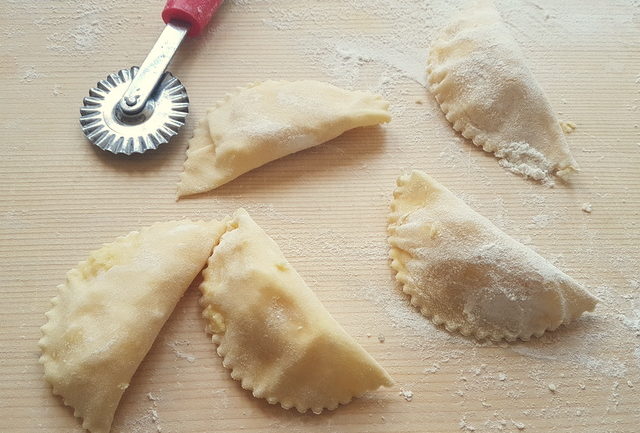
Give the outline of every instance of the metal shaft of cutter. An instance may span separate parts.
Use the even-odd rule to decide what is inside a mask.
[[[141,112],[144,108],[149,98],[157,84],[161,81],[164,73],[179,47],[186,36],[189,29],[189,24],[173,21],[168,23],[153,47],[147,56],[119,103],[121,111],[127,115],[134,115]]]

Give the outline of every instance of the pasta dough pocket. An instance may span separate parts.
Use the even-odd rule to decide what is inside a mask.
[[[209,111],[205,118],[194,131],[194,137],[190,140],[183,172],[178,185],[178,197],[199,193],[214,189],[253,169],[284,156],[321,144],[338,136],[350,129],[391,121],[387,102],[377,95],[367,92],[345,90],[327,83],[309,80],[291,82],[283,81],[269,81],[253,84],[229,95]]]
[[[498,158],[501,165],[510,171],[549,184],[553,183],[551,176],[555,174],[565,179],[579,167],[571,154],[559,122],[547,98],[527,65],[526,60],[518,45],[502,21],[491,0],[474,0],[444,28],[439,37],[431,45],[428,60],[428,76],[429,86],[446,117],[455,130]]]
[[[240,381],[243,388],[253,391],[255,397],[266,399],[271,404],[280,403],[285,410],[294,407],[302,413],[310,409],[316,414],[325,409],[333,409],[368,391],[392,384],[392,380],[382,367],[335,321],[283,255],[277,245],[249,216],[244,210],[239,209],[228,224],[227,232],[221,237],[203,273],[204,280],[201,285],[203,314],[224,366],[230,369],[232,378]]]
[[[414,171],[400,177],[394,194],[389,221],[389,235],[391,266],[397,272],[396,278],[402,285],[403,291],[411,296],[411,303],[437,325],[442,325],[450,332],[458,331],[465,335],[472,335],[479,339],[505,340],[527,340],[575,320],[585,311],[593,311],[598,300],[579,284],[529,248],[510,237],[459,199],[443,186],[421,171]]]
[[[83,427],[93,433],[108,433],[118,404],[132,377],[177,303],[191,283],[205,265],[215,243],[224,230],[224,222],[193,222],[185,220],[155,224],[138,232],[133,232],[91,253],[88,259],[67,273],[67,282],[58,287],[58,295],[52,300],[53,308],[46,314],[48,321],[42,328],[43,336],[39,342],[42,352],[40,361],[44,366],[46,380],[52,385],[54,394],[61,395],[65,403],[75,409],[74,415],[83,418]]]

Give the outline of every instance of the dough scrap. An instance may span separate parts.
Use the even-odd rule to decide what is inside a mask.
[[[280,403],[285,410],[295,406],[302,413],[309,409],[318,414],[325,408],[331,410],[368,391],[393,384],[386,372],[332,317],[319,300],[285,258],[275,242],[256,224],[244,210],[240,209],[235,214],[214,250],[203,275],[201,304],[209,332],[225,367],[231,369],[231,378],[241,381],[242,388],[253,391],[254,397],[266,399],[271,404]]]
[[[53,393],[62,396],[65,404],[74,408],[74,416],[83,418],[82,427],[94,433],[109,433],[118,404],[134,373],[150,348],[161,328],[186,290],[205,265],[215,243],[224,230],[225,222],[193,222],[185,220],[154,224],[138,232],[133,232],[91,253],[88,259],[67,273],[66,283],[58,286],[58,295],[52,300],[53,308],[46,314],[48,321],[42,328],[43,336],[39,342],[42,353],[40,361],[44,366],[45,378],[53,387]]]
[[[204,192],[218,187],[255,168],[282,157],[320,144],[332,139],[353,128],[373,125],[390,121],[387,102],[377,95],[367,92],[345,90],[324,82],[305,80],[292,82],[282,81],[267,81],[250,85],[228,96],[209,111],[207,116],[194,131],[194,137],[190,140],[183,172],[178,185],[178,197]]]
[[[578,170],[578,165],[571,154],[557,117],[543,91],[535,79],[517,43],[501,20],[492,0],[478,0],[473,2],[444,28],[439,38],[434,41],[429,52],[427,72],[430,88],[446,117],[455,130],[498,158],[500,165],[512,172],[553,185],[552,174],[565,179],[573,172]]]
[[[415,171],[399,177],[394,195],[389,221],[389,235],[391,266],[397,272],[396,278],[403,286],[403,291],[411,296],[411,303],[436,325],[442,325],[450,332],[458,331],[466,336],[472,335],[480,340],[489,338],[495,341],[520,339],[527,340],[533,335],[540,336],[547,330],[553,330],[576,319],[585,311],[593,311],[598,300],[579,284],[529,248],[516,241],[469,207],[443,186],[423,172]]]

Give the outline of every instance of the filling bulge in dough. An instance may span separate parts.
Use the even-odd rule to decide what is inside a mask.
[[[120,400],[136,370],[150,348],[163,325],[186,290],[205,265],[215,243],[224,230],[225,222],[193,222],[185,220],[154,224],[138,232],[133,232],[91,253],[88,259],[67,273],[67,281],[58,287],[58,295],[52,300],[53,306],[46,314],[48,321],[42,328],[43,336],[39,342],[42,353],[40,360],[44,367],[45,379],[52,385],[54,394],[61,395],[65,404],[74,408],[74,415],[83,419],[83,427],[93,433],[108,433]]]
[[[291,82],[285,81],[267,81],[250,85],[231,94],[211,109],[195,130],[187,151],[187,156],[178,186],[178,197],[200,193],[214,189],[255,168],[282,157],[326,142],[353,128],[376,125],[390,121],[388,103],[379,96],[368,92],[345,90],[327,83],[309,80]]]
[[[467,205],[434,179],[419,170],[400,176],[391,206],[388,229],[392,267],[396,272],[396,278],[402,285],[403,291],[411,296],[411,303],[436,324],[442,325],[449,331],[458,331],[465,335],[472,335],[479,339],[506,340],[522,339],[527,340],[575,320],[585,311],[593,311],[598,300],[578,283],[531,249],[513,239]]]
[[[209,332],[225,367],[231,369],[231,377],[241,382],[242,387],[251,391],[255,397],[265,399],[271,404],[280,403],[285,410],[294,407],[302,413],[310,409],[317,414],[326,409],[333,409],[368,391],[392,384],[392,380],[383,368],[336,322],[284,256],[276,244],[250,217],[244,210],[240,209],[228,224],[203,273],[201,304]]]
[[[514,173],[551,185],[554,174],[565,179],[579,168],[570,151],[558,119],[547,98],[528,66],[526,60],[517,43],[504,23],[491,0],[472,0],[460,14],[453,18],[431,45],[428,58],[428,76],[429,86],[446,117],[455,130],[498,158],[501,166]]]

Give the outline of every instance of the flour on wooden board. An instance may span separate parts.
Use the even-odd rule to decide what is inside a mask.
[[[638,291],[638,275],[624,274],[631,281],[626,288],[601,288],[597,292],[607,298],[593,318],[527,344],[499,345],[502,351],[517,356],[509,361],[532,369],[530,376],[519,377],[516,370],[502,380],[506,358],[491,354],[495,347],[453,336],[433,326],[411,307],[403,294],[391,288],[386,280],[367,283],[367,276],[354,277],[346,273],[345,286],[355,282],[350,296],[371,303],[375,311],[392,329],[385,328],[386,343],[378,345],[379,329],[369,329],[376,347],[387,349],[397,344],[424,360],[424,386],[441,374],[456,373],[465,359],[483,359],[488,365],[482,368],[480,360],[472,371],[461,371],[459,382],[451,386],[450,393],[459,393],[462,404],[470,408],[462,425],[467,431],[521,430],[530,425],[529,419],[548,419],[560,415],[581,417],[589,414],[592,408],[575,406],[571,394],[605,388],[610,395],[612,411],[630,389],[637,392],[640,354],[637,306],[633,307],[634,298],[623,298]],[[391,99],[400,125],[432,115],[428,94],[420,92],[425,77],[420,76],[431,36],[443,23],[433,17],[448,16],[456,5],[440,0],[425,2],[416,9],[408,2],[380,1],[380,7],[373,7],[368,0],[347,0],[334,12],[348,16],[362,10],[373,10],[380,20],[392,20],[395,28],[390,33],[376,34],[377,27],[372,25],[370,34],[345,34],[326,24],[327,17],[319,11],[285,13],[290,5],[271,0],[231,0],[228,7],[252,8],[265,11],[264,28],[285,32],[312,27],[311,31],[292,42],[292,52],[298,51],[304,60],[317,66],[331,81],[354,88],[373,86]],[[535,1],[515,4],[496,2],[519,43],[547,49],[549,40],[570,43],[589,30],[588,14],[578,14],[573,25],[552,2],[541,11]],[[46,49],[54,53],[71,56],[83,56],[111,38],[105,29],[123,24],[115,20],[101,24],[92,24],[102,7],[114,7],[105,2],[72,0],[65,3],[81,13],[71,26],[72,15],[42,19],[33,23],[44,33]],[[362,259],[378,260],[385,267],[386,254],[384,241],[356,242],[344,234],[320,230],[309,244],[301,246],[284,230],[278,240],[284,250],[309,258],[316,252],[321,257],[348,257],[355,249]],[[546,192],[537,191],[520,196],[523,206],[534,207],[540,216],[526,215],[523,226],[531,219],[532,226],[521,233],[541,230],[537,237],[555,235],[556,214],[552,212],[556,202]],[[441,148],[433,149],[433,159],[438,163],[479,176],[483,173],[472,165],[476,152],[456,136],[447,141],[451,146],[439,156]],[[254,203],[255,212],[288,225],[299,232],[306,230],[304,223],[270,204]],[[548,398],[541,408],[523,409],[520,416],[501,414],[500,405],[514,405],[522,395]],[[415,128],[406,138],[429,147],[429,138],[439,134],[439,142],[451,135],[447,124],[436,130]],[[579,236],[590,236],[590,242],[596,246],[602,236],[588,224],[597,216],[595,212],[592,217],[583,214]],[[159,425],[159,412],[155,409],[155,422],[153,412],[146,413],[135,431],[148,433]],[[504,203],[492,203],[485,208],[515,230],[519,230],[504,212]],[[43,70],[39,64],[30,64],[19,70],[18,80],[30,75],[34,86]],[[400,93],[402,86],[411,86],[424,102],[413,109],[406,108],[408,96]],[[506,402],[474,399],[497,386],[504,392]],[[172,346],[177,362],[194,362],[195,358],[182,344]],[[630,260],[620,264],[615,256],[627,254],[619,251],[610,257],[612,268],[627,272],[633,265]],[[551,376],[543,366],[550,365],[571,371],[564,380]],[[582,251],[577,248],[566,255],[586,259],[598,249],[589,247]],[[221,408],[232,407],[224,393],[212,401]],[[8,0],[19,7],[37,4],[40,0]],[[566,205],[579,215],[581,203],[590,197]],[[540,43],[533,35],[545,29],[545,41]],[[556,385],[558,392],[550,393],[548,383]],[[603,25],[617,25],[618,16]],[[380,197],[381,203],[388,199],[385,190]],[[352,268],[345,264],[341,271],[349,272]],[[593,287],[602,282],[588,281]],[[487,410],[478,416],[477,408]],[[605,350],[614,344],[616,351]],[[485,185],[489,180],[477,178]],[[613,380],[620,384],[613,389]],[[568,215],[564,209],[559,215]]]
[[[129,33],[130,14],[117,14],[118,18],[113,18],[107,13],[118,5],[115,3],[98,0],[70,0],[54,2],[44,2],[40,0],[7,0],[13,9],[21,12],[25,16],[32,15],[36,17],[32,22],[46,44],[48,50],[59,55],[74,56],[85,56],[89,54],[94,54],[102,47],[109,47],[115,39],[113,35]],[[27,40],[15,43],[20,48],[28,49]],[[23,33],[21,29],[11,32],[15,35]],[[43,13],[33,14],[34,8]]]
[[[410,402],[413,400],[413,392],[409,390],[401,389],[400,393],[398,394],[402,397],[407,401]]]
[[[176,358],[185,360],[191,363],[196,362],[196,357],[189,353],[183,351],[182,347],[187,347],[191,344],[188,341],[183,340],[177,341],[166,343],[172,350],[175,354]]]
[[[326,25],[326,11],[314,8],[278,7],[274,5],[268,8],[269,17],[262,20],[265,26],[285,33],[304,29],[303,37],[296,36],[299,51],[310,64],[323,66],[325,72],[336,84],[350,88],[366,86],[372,87],[371,77],[379,77],[373,89],[391,101],[391,111],[394,116],[405,115],[407,110],[398,94],[399,85],[414,82],[426,88],[426,60],[428,43],[440,28],[439,22],[435,17],[449,16],[462,2],[439,1],[415,3],[396,2],[388,0],[378,0],[377,7],[372,7],[371,2],[364,0],[350,0],[343,3],[334,13],[341,17],[356,16],[365,11],[374,18],[370,24],[374,29],[377,20],[394,23],[384,34],[377,34],[375,30],[363,33],[358,25],[352,33]],[[553,164],[539,152],[526,143],[510,143],[495,152],[500,165],[512,173],[533,179],[550,187],[554,187]],[[553,10],[543,12],[548,18],[540,20],[541,8],[535,4],[518,7],[518,14],[508,5],[500,5],[511,21],[515,20],[520,25],[512,24],[514,28],[529,28],[546,32],[548,38],[566,38],[563,27],[553,18],[558,14]],[[241,1],[235,4],[249,9],[265,6],[262,2]],[[574,122],[564,121],[561,126],[567,134],[575,129]],[[515,38],[531,42],[531,35],[516,33]],[[416,137],[422,136],[421,131],[416,131]],[[427,109],[423,115],[427,117]],[[588,23],[594,26],[598,23]]]
[[[30,83],[39,78],[43,77],[45,75],[36,70],[35,66],[31,65],[21,68],[20,77],[20,82],[25,83]]]

